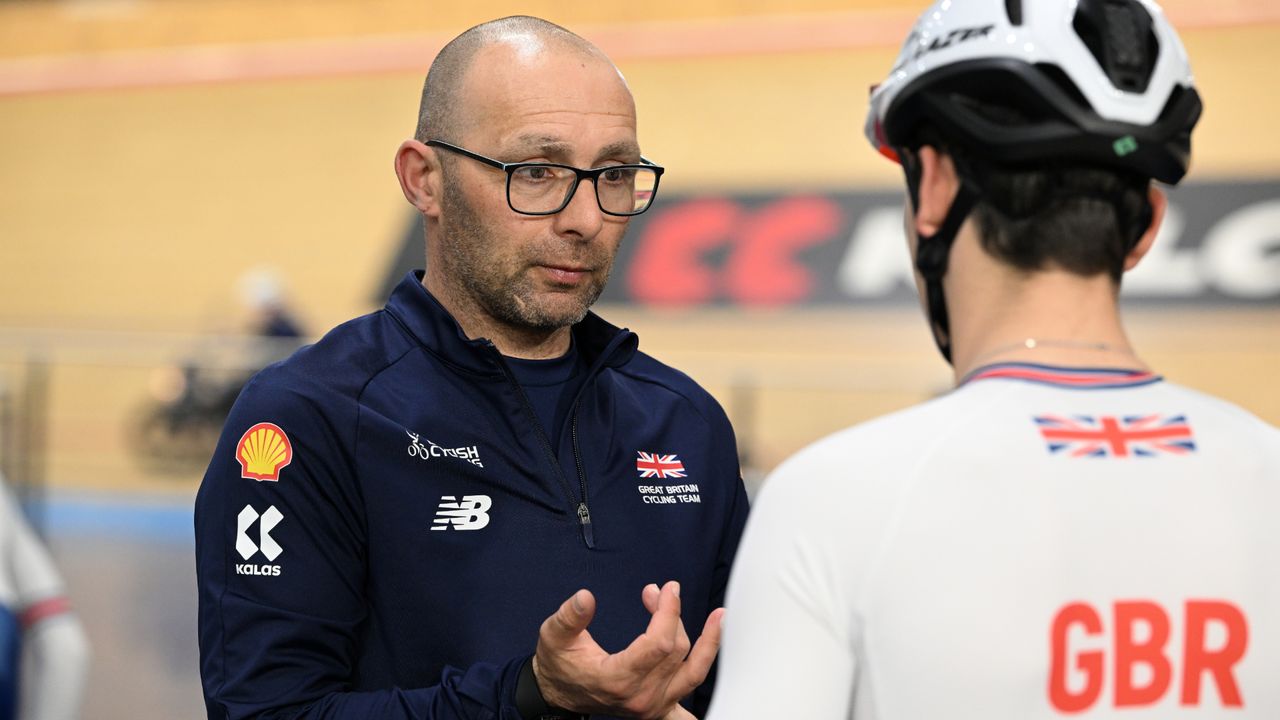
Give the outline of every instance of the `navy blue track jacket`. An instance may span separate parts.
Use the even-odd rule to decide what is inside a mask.
[[[497,349],[486,340],[470,340],[412,273],[396,288],[385,309],[339,326],[314,345],[261,372],[247,385],[232,411],[197,497],[195,519],[202,680],[209,718],[453,718],[518,720],[513,696],[519,671],[534,650],[540,623],[579,587],[591,589],[599,602],[590,633],[607,651],[618,652],[644,631],[650,618],[640,599],[645,583],[680,580],[684,626],[695,639],[710,612],[720,605],[748,507],[731,428],[719,404],[690,378],[637,351],[637,337],[590,314],[572,332],[589,370],[555,449]],[[708,682],[686,706],[701,715],[711,691]]]

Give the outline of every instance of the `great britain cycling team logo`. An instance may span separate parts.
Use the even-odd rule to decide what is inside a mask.
[[[683,479],[687,478],[686,467],[676,454],[664,454],[653,452],[637,451],[636,468],[640,479],[650,480],[650,483],[637,485],[642,502],[647,505],[664,505],[697,504],[702,503],[699,485],[690,482],[669,484],[659,481]]]
[[[1192,429],[1184,415],[1149,414],[1126,416],[1045,415],[1033,417],[1050,454],[1069,457],[1112,458],[1168,456],[1186,455],[1196,450]]]
[[[290,464],[293,458],[293,449],[289,438],[279,426],[268,422],[261,422],[248,429],[237,444],[236,457],[242,467],[242,477],[259,481],[278,481],[282,469]]]

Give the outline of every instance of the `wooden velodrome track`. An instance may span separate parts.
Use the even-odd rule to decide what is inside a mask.
[[[47,477],[54,486],[106,488],[193,488],[195,477],[154,478],[124,459],[128,415],[144,395],[151,367],[190,350],[190,339],[156,335],[125,362],[94,359],[94,345],[117,341],[79,331],[229,332],[245,323],[234,285],[246,268],[278,267],[309,326],[317,331],[372,308],[371,293],[391,259],[408,214],[391,171],[392,152],[413,127],[422,72],[441,43],[474,22],[516,12],[538,14],[583,32],[615,57],[638,97],[643,147],[668,167],[665,192],[891,187],[896,170],[866,149],[860,135],[867,86],[884,74],[919,4],[890,0],[720,1],[657,0],[634,4],[500,3],[330,2],[220,0],[9,3],[0,6],[0,248],[0,327],[68,330],[45,348],[52,362]],[[691,311],[608,308],[605,313],[640,332],[645,349],[702,379],[726,403],[761,470],[822,433],[929,397],[950,382],[913,307],[882,310]],[[1271,139],[1278,101],[1255,87],[1280,61],[1280,10],[1271,2],[1204,3],[1176,0],[1167,6],[1183,32],[1209,107],[1197,138],[1195,178],[1272,177],[1280,173],[1280,144]],[[1204,310],[1136,314],[1131,329],[1150,362],[1171,378],[1232,399],[1280,424],[1280,310]]]

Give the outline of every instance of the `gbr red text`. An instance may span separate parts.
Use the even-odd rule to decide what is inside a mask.
[[[1245,614],[1234,604],[1221,600],[1187,600],[1175,615],[1156,602],[1144,600],[1115,601],[1110,608],[1099,609],[1086,602],[1075,602],[1065,605],[1054,616],[1051,627],[1051,659],[1048,693],[1051,706],[1063,714],[1087,711],[1101,700],[1109,679],[1115,708],[1153,705],[1175,690],[1182,706],[1192,707],[1218,702],[1224,707],[1243,707],[1244,701],[1233,670],[1245,653],[1248,640],[1248,624]],[[1181,623],[1182,647],[1171,647],[1170,638],[1178,628],[1174,623]],[[1207,685],[1215,688],[1216,696],[1206,691]]]

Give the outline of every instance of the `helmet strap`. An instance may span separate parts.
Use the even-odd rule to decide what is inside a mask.
[[[931,235],[918,235],[915,266],[925,281],[926,309],[935,344],[948,363],[953,363],[949,319],[942,282],[948,266],[949,254],[960,229],[981,196],[978,186],[957,163],[960,185],[956,195],[939,229]],[[903,153],[903,165],[913,206],[913,217],[919,212],[919,184],[921,173],[912,153]]]

